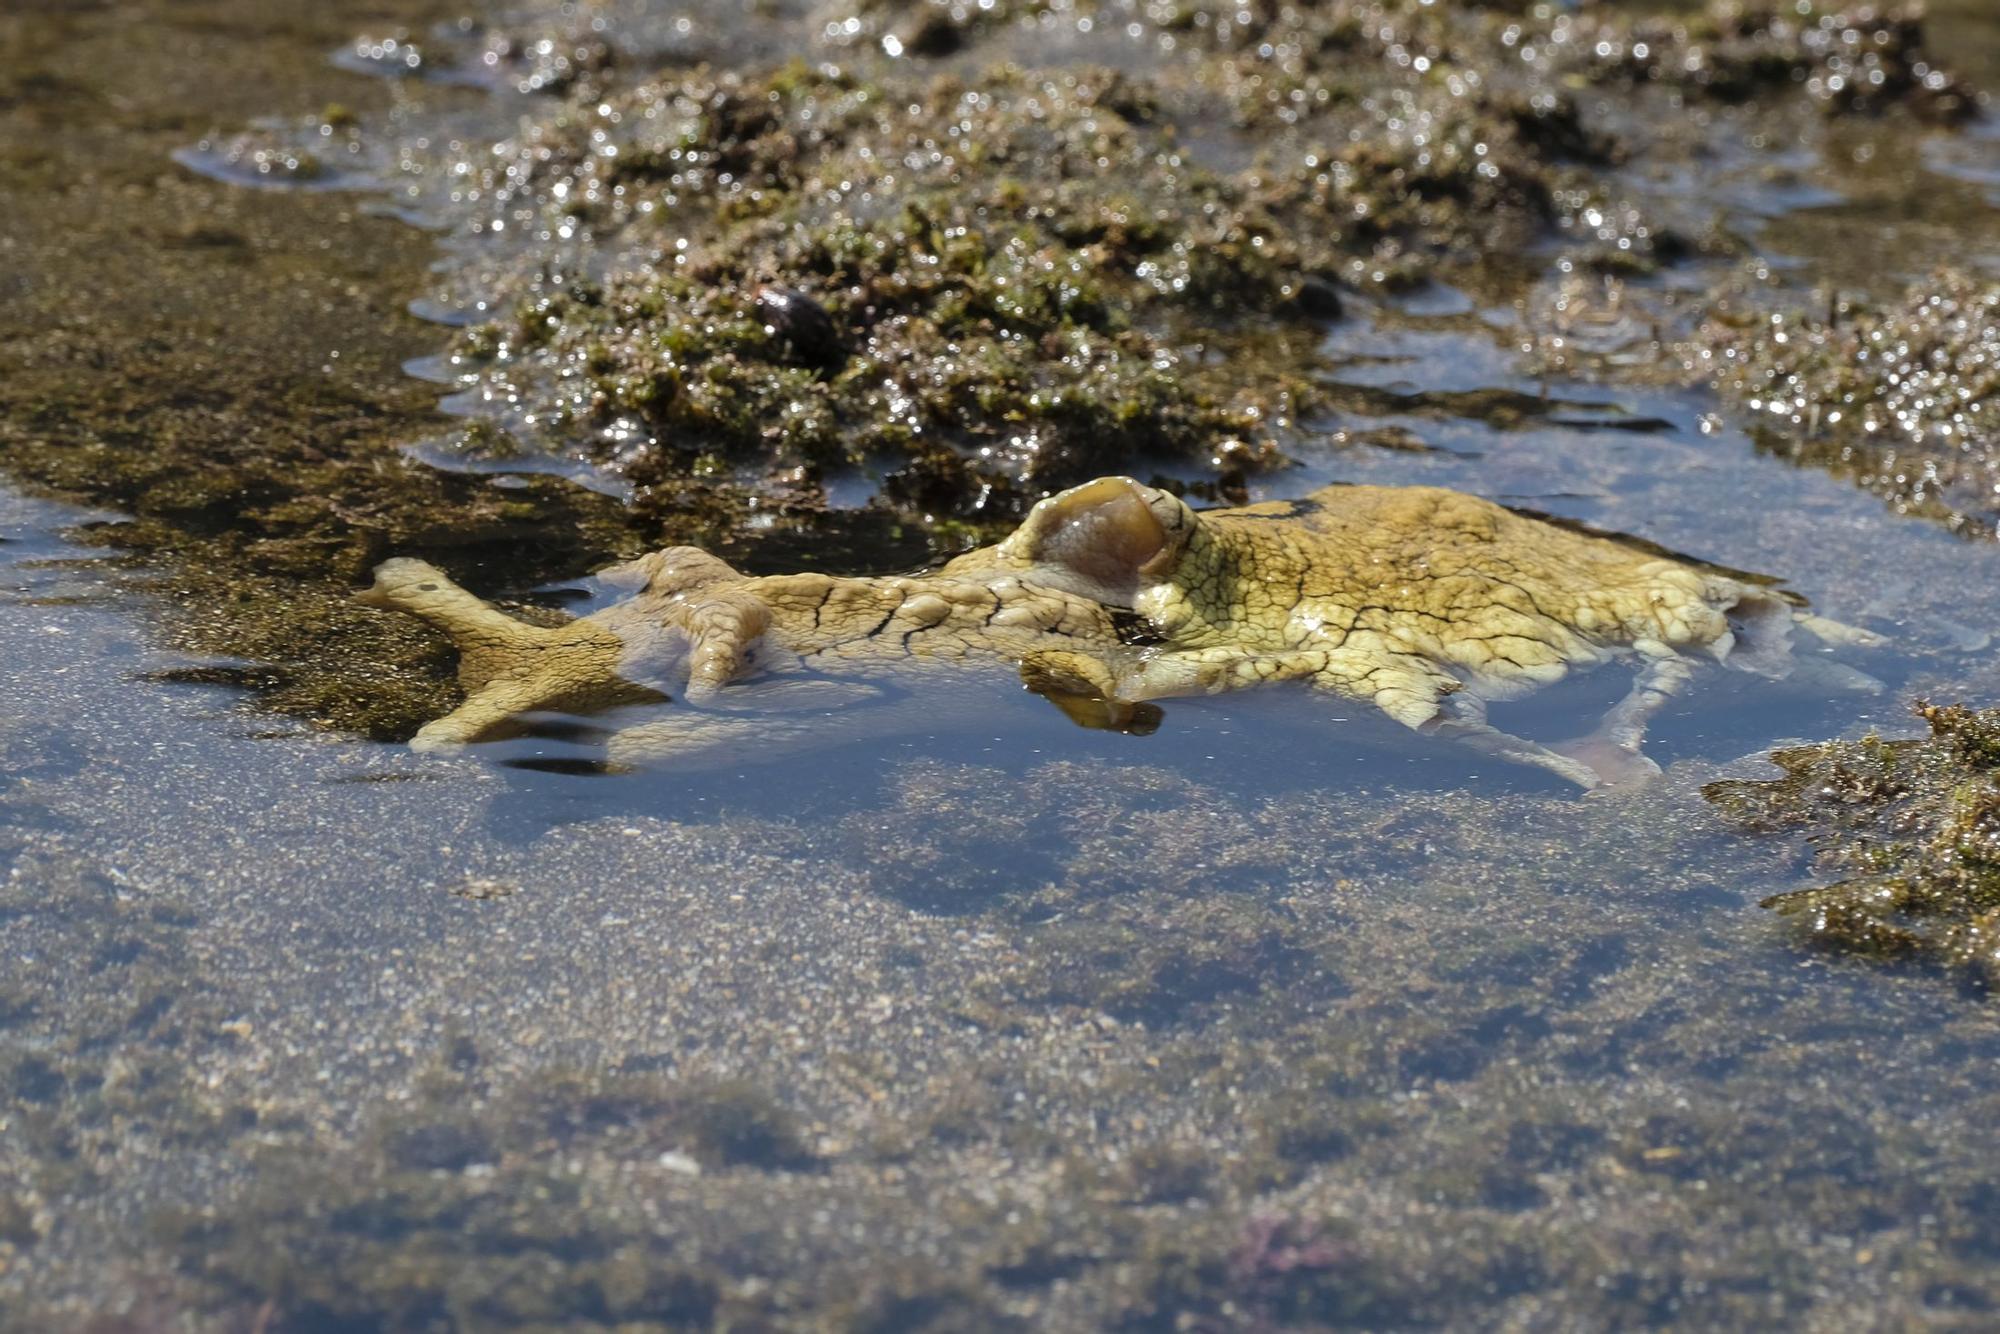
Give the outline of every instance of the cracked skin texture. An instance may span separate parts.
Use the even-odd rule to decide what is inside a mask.
[[[930,576],[851,578],[809,573],[750,578],[698,548],[674,546],[600,572],[600,581],[633,594],[629,599],[555,629],[527,625],[487,605],[421,560],[385,561],[362,602],[415,614],[443,630],[460,650],[459,680],[467,698],[459,708],[419,730],[411,744],[419,750],[446,750],[518,730],[518,716],[532,710],[595,711],[619,705],[679,698],[684,706],[657,720],[617,730],[609,745],[613,762],[656,761],[787,742],[815,742],[886,723],[879,705],[900,699],[866,680],[904,676],[941,664],[1018,662],[1038,651],[1076,644],[1107,652],[1119,643],[1112,610],[1094,601],[999,572],[977,580]],[[1113,701],[1056,697],[1069,714],[1088,725],[1148,731],[1158,711]]]
[[[589,709],[678,696],[682,706],[611,736],[613,761],[679,760],[777,743],[814,741],[872,725],[862,706],[884,698],[878,680],[949,664],[1014,663],[1025,683],[1084,725],[1146,732],[1160,716],[1148,701],[1292,681],[1377,707],[1404,725],[1559,774],[1585,788],[1636,782],[1658,771],[1641,749],[1647,719],[1690,680],[1698,658],[1774,678],[1792,670],[1795,624],[1830,642],[1873,642],[1874,636],[1805,614],[1771,590],[1646,549],[1517,514],[1480,498],[1437,488],[1327,487],[1302,499],[1196,513],[1172,495],[1125,478],[1101,478],[1044,500],[1004,542],[960,556],[930,574],[882,579],[807,574],[748,577],[695,548],[669,548],[603,573],[632,598],[554,630],[529,626],[495,610],[418,560],[387,561],[363,601],[419,615],[445,631],[459,648],[466,703],[413,738],[419,749],[445,749],[508,732],[529,709]],[[1615,659],[1635,666],[1634,687],[1586,737],[1548,747],[1488,725],[1484,707]]]

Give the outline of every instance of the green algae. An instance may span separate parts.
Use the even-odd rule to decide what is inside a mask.
[[[1930,727],[1926,739],[1886,741],[1876,737],[1783,750],[1771,757],[1787,774],[1773,781],[1717,783],[1704,790],[1732,824],[1750,833],[1806,829],[1812,835],[1814,875],[1840,877],[1827,885],[1775,895],[1763,904],[1785,916],[1817,947],[1886,961],[1919,960],[1957,971],[1985,989],[2000,984],[2000,710],[1918,704],[1917,710]]]

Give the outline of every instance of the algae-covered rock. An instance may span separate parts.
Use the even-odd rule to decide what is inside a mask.
[[[477,291],[459,281],[457,298],[498,314],[463,333],[456,352],[470,404],[545,451],[581,456],[635,485],[641,509],[671,509],[691,477],[787,511],[821,506],[827,480],[859,468],[901,512],[998,522],[1017,517],[1038,495],[1100,472],[1160,467],[1241,487],[1243,440],[1268,459],[1309,435],[1299,424],[1324,408],[1311,324],[1340,314],[1343,288],[1396,288],[1498,264],[1557,234],[1589,265],[1638,273],[1729,242],[1710,225],[1668,226],[1621,196],[1605,169],[1644,155],[1682,119],[1587,109],[1579,90],[1669,85],[1681,100],[1804,99],[1833,113],[1905,109],[1944,122],[1970,115],[1975,97],[1927,59],[1915,18],[1811,9],[1719,7],[1675,20],[1364,3],[1292,8],[890,4],[867,0],[818,12],[797,37],[840,61],[650,66],[639,56],[537,110],[511,139],[472,146],[449,161],[453,218],[475,258],[528,223],[545,241],[537,263],[502,261]]]
[[[673,479],[697,475],[714,488],[744,485],[785,502],[811,503],[828,471],[877,468],[898,507],[930,515],[1015,515],[1042,492],[1139,459],[1202,464],[1233,440],[1286,419],[1303,384],[1280,371],[1243,386],[1235,369],[1189,355],[1164,323],[1177,308],[1306,319],[1294,302],[1316,267],[1240,187],[1192,164],[1121,76],[1102,70],[1040,76],[1009,68],[972,81],[873,82],[842,71],[790,65],[755,76],[698,72],[640,82],[612,101],[566,109],[516,146],[527,199],[610,248],[647,256],[594,283],[537,275],[501,296],[508,317],[467,330],[460,358],[528,406],[508,418],[509,429],[550,449],[578,449],[639,487],[642,506],[671,495]]]
[[[1787,775],[1774,781],[1714,783],[1704,790],[1730,823],[1748,832],[1810,829],[1815,875],[1840,877],[1823,886],[1776,895],[1763,903],[1791,919],[1819,946],[1885,960],[1916,959],[1959,970],[1989,989],[2000,980],[2000,710],[1918,704],[1931,732],[1923,739],[1886,741],[1875,737],[1783,750],[1772,757]]]
[[[1897,298],[1883,303],[1835,297],[1818,313],[1751,302],[1722,307],[1707,325],[1694,364],[1747,414],[1760,448],[1852,479],[1908,512],[1938,519],[1964,532],[1994,537],[2000,517],[2000,279],[1967,271],[1945,271],[1910,286]]]
[[[1739,100],[1794,86],[1827,114],[1874,113],[1898,105],[1929,121],[1954,124],[1977,114],[1978,93],[1938,66],[1923,44],[1922,9],[1914,5],[1846,9],[1814,4],[1713,4],[1688,16],[1627,16],[1608,6],[1580,19],[1571,46],[1592,79],[1668,83],[1697,96],[1723,101]]]

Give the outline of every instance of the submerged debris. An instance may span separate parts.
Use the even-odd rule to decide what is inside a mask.
[[[1918,702],[1917,711],[1929,725],[1930,736],[1918,740],[1835,742],[1780,751],[1772,757],[1787,775],[1774,781],[1714,783],[1704,790],[1730,823],[1750,833],[1809,827],[1813,832],[1815,874],[1843,877],[1822,887],[1779,894],[1763,903],[1797,922],[1817,945],[1885,960],[1920,959],[1964,971],[1983,988],[2000,984],[2000,709],[1977,710]]]

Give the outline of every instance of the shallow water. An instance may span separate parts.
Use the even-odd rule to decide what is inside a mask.
[[[1696,757],[1640,798],[1585,803],[1373,733],[1270,772],[1298,723],[1276,710],[1177,710],[1159,738],[1072,738],[1046,728],[913,739],[907,760],[862,747],[789,770],[613,782],[508,770],[270,727],[211,692],[142,683],[159,666],[100,573],[43,534],[69,514],[10,500],[8,563],[8,698],[39,702],[6,731],[11,1169],[38,1210],[28,1293],[102,1304],[99,1262],[153,1270],[138,1239],[165,1206],[214,1209],[169,1273],[220,1269],[246,1311],[267,1292],[309,1314],[339,1278],[388,1311],[414,1308],[365,1238],[408,1235],[416,1187],[487,1201],[577,1189],[576,1215],[453,1224],[434,1283],[484,1283],[521,1248],[557,1256],[585,1217],[620,1244],[774,1284],[855,1285],[854,1265],[919,1255],[920,1290],[1028,1249],[1072,1282],[1010,1282],[1001,1304],[1048,1325],[1086,1327],[1110,1318],[1093,1256],[1188,1209],[1226,1258],[1257,1216],[1331,1236],[1353,1228],[1376,1323],[1433,1310],[1442,1272],[1451,1309],[1526,1320],[1806,1318],[1818,1301],[1889,1312],[1982,1310],[1992,1267],[1984,1127],[2000,1095],[1991,1007],[1920,973],[1889,974],[1802,959],[1752,902],[1795,876],[1791,850],[1721,834],[1694,789],[1720,768]],[[638,1081],[743,1086],[791,1111],[809,1167],[762,1150],[714,1150]],[[510,1098],[634,1107],[521,1141]],[[1735,737],[1676,726],[1675,749],[1727,752]],[[325,1245],[332,1273],[290,1272],[283,1256]],[[380,1224],[349,1221],[356,1194],[381,1199]]]
[[[117,1328],[414,1328],[753,1322],[808,1328],[1282,1326],[1983,1328],[2000,1308],[2000,1207],[1989,1143],[2000,1100],[2000,1017],[1950,978],[1806,955],[1758,899],[1803,882],[1807,848],[1726,833],[1699,794],[1705,781],[1775,773],[1762,755],[1785,740],[1910,730],[1907,698],[2000,700],[2000,546],[1951,536],[1829,476],[1764,455],[1700,393],[1530,373],[1506,334],[1526,312],[1435,293],[1356,306],[1326,333],[1327,376],[1363,392],[1329,429],[1405,428],[1429,450],[1344,448],[1255,481],[1258,495],[1294,495],[1328,481],[1448,484],[1783,579],[1823,613],[1889,634],[1889,648],[1836,655],[1887,685],[1869,697],[1710,671],[1655,727],[1662,782],[1602,800],[1295,694],[1170,703],[1152,737],[1085,732],[1008,682],[965,681],[895,735],[688,773],[594,774],[592,737],[571,720],[455,758],[422,757],[250,708],[240,690],[168,680],[249,669],[170,652],[171,558],[137,572],[103,554],[119,518],[0,490],[0,931],[0,1082],[0,1324],[34,1330],[108,1316]],[[1830,264],[1805,241],[1834,201],[1787,190],[1756,194],[1772,259]],[[1604,673],[1510,707],[1523,731],[1559,736],[1622,689]],[[1576,406],[1498,426],[1465,399],[1383,399],[1500,390]],[[1916,168],[1983,187],[1962,143]],[[392,368],[428,335],[400,324],[374,356]],[[399,114],[486,116],[471,99]]]

